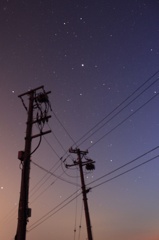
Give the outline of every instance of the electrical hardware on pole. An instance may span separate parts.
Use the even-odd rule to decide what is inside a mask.
[[[30,216],[31,218],[31,207],[30,209],[28,205],[29,199],[29,187],[30,167],[31,157],[34,152],[36,151],[40,144],[42,135],[52,132],[50,130],[46,131],[43,131],[45,124],[51,116],[49,115],[48,114],[51,109],[51,106],[48,98],[48,94],[52,92],[45,92],[44,87],[43,85],[39,87],[24,93],[18,96],[21,100],[24,107],[27,112],[28,116],[26,126],[27,124],[26,131],[25,144],[24,151],[19,151],[18,154],[18,158],[21,162],[22,169],[21,178],[20,196],[19,200],[18,217],[17,232],[16,230],[15,240],[25,240],[26,238],[26,231],[27,223]],[[36,138],[40,136],[40,140],[38,145],[31,153],[31,147],[32,139]],[[38,125],[39,133],[33,136],[32,137],[32,132],[33,124],[37,124]],[[26,95],[29,96],[29,104],[28,108],[27,108],[23,99]]]
[[[78,165],[79,166],[81,181],[81,185],[83,197],[84,206],[86,222],[87,230],[88,240],[93,240],[91,224],[90,218],[88,205],[87,198],[87,194],[90,190],[90,188],[88,189],[86,189],[84,177],[83,170],[83,166],[85,166],[87,170],[94,170],[95,168],[94,163],[96,163],[92,160],[85,157],[85,160],[87,161],[82,161],[82,158],[88,154],[88,151],[82,151],[79,149],[78,148],[74,149],[70,148],[69,151],[70,153],[74,153],[77,154],[77,161],[74,161],[73,164],[70,165],[66,164],[66,168]]]

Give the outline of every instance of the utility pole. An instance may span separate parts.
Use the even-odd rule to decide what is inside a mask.
[[[82,162],[82,158],[89,153],[87,152],[89,151],[82,151],[79,149],[78,148],[74,149],[70,148],[69,151],[70,153],[74,153],[77,154],[77,161],[74,161],[74,163],[70,165],[65,164],[67,168],[70,167],[77,165],[79,166],[81,181],[81,185],[83,197],[84,206],[86,222],[87,230],[88,240],[93,240],[91,225],[90,217],[89,212],[88,204],[87,199],[87,194],[90,190],[90,188],[88,189],[86,189],[84,177],[83,170],[83,166],[86,166],[86,169],[89,170],[94,170],[95,168],[94,164],[95,162],[93,160],[86,158],[86,161],[84,162]]]
[[[31,215],[31,210],[28,205],[29,197],[29,187],[30,169],[31,155],[35,152],[37,148],[32,152],[31,151],[31,147],[32,139],[38,137],[40,137],[40,141],[42,136],[42,135],[46,134],[52,131],[47,131],[43,132],[42,130],[46,121],[52,116],[47,116],[48,110],[51,110],[50,104],[47,96],[50,92],[46,93],[43,86],[40,87],[36,88],[20,95],[18,96],[22,101],[23,105],[25,108],[28,114],[27,121],[26,125],[27,125],[26,129],[25,146],[24,151],[19,151],[18,154],[18,159],[21,160],[22,171],[21,176],[20,198],[19,199],[18,218],[17,231],[15,236],[15,240],[25,240],[26,238],[26,230],[28,219]],[[32,136],[32,132],[33,124],[34,124],[37,123],[40,131],[40,133],[36,135]],[[24,102],[23,97],[27,95],[28,97],[29,95],[29,104],[28,109],[26,106]],[[43,108],[43,104],[44,106],[44,111]]]

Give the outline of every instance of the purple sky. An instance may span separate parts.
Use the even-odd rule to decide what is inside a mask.
[[[133,1],[101,0],[97,1],[83,0],[48,0],[20,1],[2,0],[0,4],[0,85],[1,102],[0,135],[1,152],[0,189],[0,239],[7,240],[13,240],[16,232],[21,173],[17,157],[18,151],[24,149],[27,114],[18,95],[44,84],[46,91],[51,91],[49,97],[53,111],[52,116],[46,129],[51,129],[52,133],[46,135],[37,151],[32,156],[32,160],[44,169],[39,168],[32,162],[31,167],[29,205],[32,210],[32,215],[27,226],[27,240],[57,239],[61,240],[66,239],[78,240],[87,238],[85,219],[81,195],[65,207],[64,204],[77,195],[70,196],[80,188],[79,169],[66,169],[60,158],[64,159],[68,154],[68,150],[75,142],[81,150],[89,150],[88,156],[95,161],[96,170],[92,172],[84,171],[86,183],[92,189],[88,195],[89,206],[94,240],[159,240],[159,210],[158,206],[159,198],[159,166],[158,159],[159,113],[158,109],[159,103],[159,63],[159,1],[137,0]],[[135,159],[137,160],[132,163],[107,176],[105,175]],[[72,154],[64,163],[71,164],[76,155]],[[38,143],[38,139],[33,140],[32,149],[36,147]],[[143,165],[124,174],[124,172],[143,163]],[[52,172],[55,176],[46,173],[45,169]],[[25,104],[28,105],[28,98],[24,97]]]

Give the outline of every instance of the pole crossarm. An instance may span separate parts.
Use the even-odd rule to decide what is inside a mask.
[[[73,149],[72,146],[69,150],[70,153],[75,153],[76,155],[79,151],[82,156],[83,154],[83,156],[88,154],[88,150],[84,151],[81,151],[81,150],[77,148]]]
[[[46,134],[51,133],[51,130],[49,130],[45,132],[41,132],[38,134],[34,135],[31,137],[32,139],[38,137],[39,137]]]
[[[33,92],[35,92],[40,89],[44,89],[44,86],[43,85],[34,89],[32,89],[22,94],[21,94],[17,96],[21,98],[22,96],[29,95]]]

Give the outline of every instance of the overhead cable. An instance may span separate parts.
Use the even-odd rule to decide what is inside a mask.
[[[159,73],[159,70],[157,71],[151,76],[142,84],[133,92],[125,99],[118,105],[109,113],[102,119],[96,124],[88,131],[77,141],[76,140],[76,145],[78,144],[79,146],[84,142],[97,131],[99,131],[97,130],[92,134],[80,143],[79,142],[83,139],[98,126],[106,119],[118,109],[125,103],[137,92],[145,85],[155,76]],[[136,97],[129,103],[125,106],[127,107],[129,105],[135,100],[148,89],[159,80],[159,76],[155,81],[148,86],[145,90],[143,90],[141,94],[140,94]],[[120,112],[126,108],[124,106],[121,111],[120,109]],[[100,128],[101,128],[100,126],[99,130]]]
[[[98,181],[101,180],[101,179],[106,177],[125,167],[128,166],[128,165],[133,163],[140,159],[148,154],[153,152],[158,149],[159,149],[159,146],[157,146],[148,151],[144,153],[132,160],[122,165],[114,170],[113,170],[108,173],[107,173],[91,182],[86,185],[89,185]]]
[[[77,195],[74,197],[73,196],[80,190],[78,190],[76,191],[68,197],[62,202],[55,207],[47,213],[44,215],[30,226],[28,229],[28,232],[30,232],[37,227],[47,220],[55,214],[65,207],[79,196],[82,194],[81,192]]]
[[[95,142],[88,147],[87,149],[90,149],[91,148],[99,142],[109,134],[113,132],[114,130],[120,126],[127,120],[134,115],[140,110],[144,107],[155,98],[159,95],[159,93],[156,94],[147,101],[132,113],[127,117],[119,123],[109,131],[106,133]]]
[[[79,144],[79,146],[81,145],[92,136],[102,128],[113,119],[118,115],[132,103],[139,97],[154,84],[159,80],[159,78],[157,79],[150,85],[140,93],[133,99],[122,108],[117,112],[109,119],[104,123],[88,136]],[[108,114],[107,117],[111,115],[109,114]]]
[[[46,169],[33,161],[32,162],[33,164],[42,170],[55,177],[63,181],[76,186],[76,183],[72,182],[60,177],[61,176],[58,176],[55,174]]]
[[[98,184],[90,188],[93,189],[100,186],[113,180],[123,175],[136,169],[139,167],[144,165],[155,159],[159,157],[159,155],[158,155],[154,157],[153,157],[148,160],[144,161],[143,163],[139,164],[138,165],[127,170],[113,177]]]

